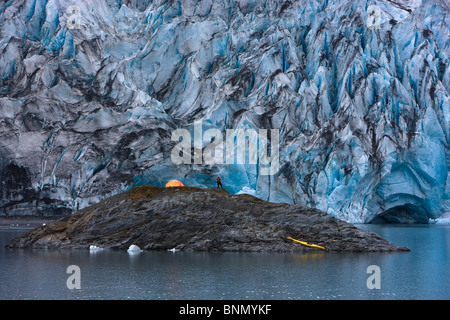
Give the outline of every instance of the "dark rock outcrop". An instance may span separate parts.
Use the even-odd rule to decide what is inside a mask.
[[[44,226],[32,230],[21,237],[14,239],[8,244],[7,248],[87,248],[91,245],[113,249],[126,249],[133,243],[144,249],[165,249],[176,248],[181,250],[200,251],[266,251],[295,252],[321,250],[296,243],[287,238],[290,237],[325,247],[326,251],[387,252],[404,251],[409,249],[396,246],[374,233],[361,230],[350,224],[335,218],[319,210],[297,205],[269,203],[249,195],[231,195],[222,189],[206,189],[190,187],[161,188],[150,186],[141,186],[111,197],[71,215]]]

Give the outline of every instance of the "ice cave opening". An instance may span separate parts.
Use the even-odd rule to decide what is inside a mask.
[[[390,208],[381,214],[374,217],[369,223],[375,224],[394,223],[392,224],[406,223],[427,224],[430,216],[426,209],[416,205],[410,204],[404,204],[406,205],[401,205]]]

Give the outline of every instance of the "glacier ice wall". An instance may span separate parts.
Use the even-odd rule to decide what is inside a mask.
[[[161,186],[173,177],[193,186],[213,187],[218,173],[229,192],[249,192],[269,201],[299,203],[319,208],[339,218],[353,222],[408,220],[423,222],[450,212],[450,66],[450,3],[446,0],[317,0],[279,1],[235,0],[165,1],[78,0],[11,0],[0,4],[0,214],[66,214],[133,186],[148,183]],[[251,164],[237,165],[172,164],[170,154],[176,142],[171,140],[171,133],[178,128],[192,129],[195,121],[202,121],[203,129],[280,129],[280,170],[274,175],[264,176]]]

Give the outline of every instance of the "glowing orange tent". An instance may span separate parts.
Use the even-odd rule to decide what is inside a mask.
[[[166,187],[175,187],[184,186],[184,184],[177,180],[172,180],[168,182],[165,186]]]

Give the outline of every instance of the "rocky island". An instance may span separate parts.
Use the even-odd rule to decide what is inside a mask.
[[[101,201],[76,213],[32,230],[20,237],[12,240],[6,248],[55,249],[59,248],[88,249],[91,245],[107,249],[125,249],[134,244],[145,250],[165,250],[173,248],[188,251],[255,251],[278,252],[304,252],[321,250],[337,252],[386,252],[409,251],[408,247],[399,247],[376,234],[359,229],[353,225],[333,217],[319,210],[299,205],[272,203],[245,194],[235,195],[227,193],[224,189],[188,187],[163,188],[151,186],[140,186]],[[291,240],[293,239],[317,246],[313,247]]]

